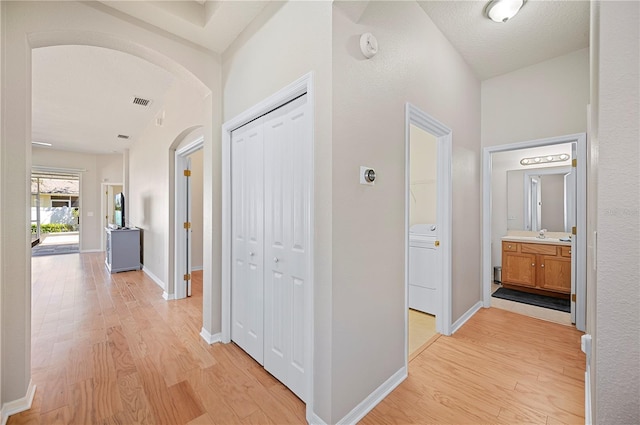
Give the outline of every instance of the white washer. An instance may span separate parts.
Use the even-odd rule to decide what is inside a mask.
[[[416,224],[410,227],[409,242],[409,307],[413,309],[434,315],[437,315],[438,306],[437,297],[438,293],[437,258],[436,243],[437,237],[437,227],[433,224]]]

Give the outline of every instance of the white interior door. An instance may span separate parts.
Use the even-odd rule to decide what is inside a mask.
[[[576,167],[572,166],[570,172],[565,175],[565,208],[566,216],[565,231],[572,232],[572,228],[577,225],[577,172]],[[577,242],[577,235],[571,235],[571,295],[570,302],[571,322],[576,324],[576,306],[577,260],[578,255]],[[576,143],[572,143],[572,159],[577,158],[577,147]]]
[[[186,167],[187,173],[185,173],[186,195],[186,222],[190,224],[185,229],[185,236],[186,248],[185,252],[186,258],[186,269],[185,274],[190,276],[186,281],[186,296],[191,296],[191,276],[192,266],[191,262],[192,258],[191,251],[192,251],[191,236],[192,230],[191,225],[192,221],[191,204],[191,159],[186,157]]]
[[[305,301],[309,290],[310,256],[309,228],[310,222],[309,176],[310,123],[307,96],[305,95],[264,116],[265,192],[265,348],[264,368],[286,385],[301,399],[305,400],[307,361],[305,353]]]
[[[232,132],[231,137],[231,222],[232,239],[231,298],[231,339],[262,365],[263,363],[264,341],[263,337],[264,321],[263,246],[264,195],[263,186],[263,138],[262,119],[258,119]]]

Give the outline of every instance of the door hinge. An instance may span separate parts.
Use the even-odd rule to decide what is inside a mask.
[[[183,226],[184,226],[185,229],[190,229],[191,227],[191,223],[189,222],[184,222]]]
[[[184,274],[184,276],[183,276],[185,281],[189,281],[191,279],[191,275],[189,274]]]
[[[573,226],[571,230],[572,235],[577,235],[577,230],[576,226]]]
[[[575,293],[571,295],[571,300],[572,302],[576,302],[576,295]]]
[[[577,167],[577,159],[572,159],[572,167],[575,168]]]
[[[189,177],[191,176],[191,170],[187,169],[185,170],[184,171],[184,176]]]

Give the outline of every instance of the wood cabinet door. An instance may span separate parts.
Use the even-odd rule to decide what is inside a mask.
[[[532,254],[528,254],[508,252],[504,251],[503,254],[503,264],[502,269],[503,273],[502,280],[506,283],[511,283],[531,287],[536,287],[536,255]]]
[[[571,259],[565,257],[540,255],[539,258],[538,278],[537,282],[539,287],[542,289],[565,293],[571,293]]]

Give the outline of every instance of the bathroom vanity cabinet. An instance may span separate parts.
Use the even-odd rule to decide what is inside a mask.
[[[566,298],[571,292],[571,244],[532,243],[502,240],[502,283],[504,287],[519,290]]]

